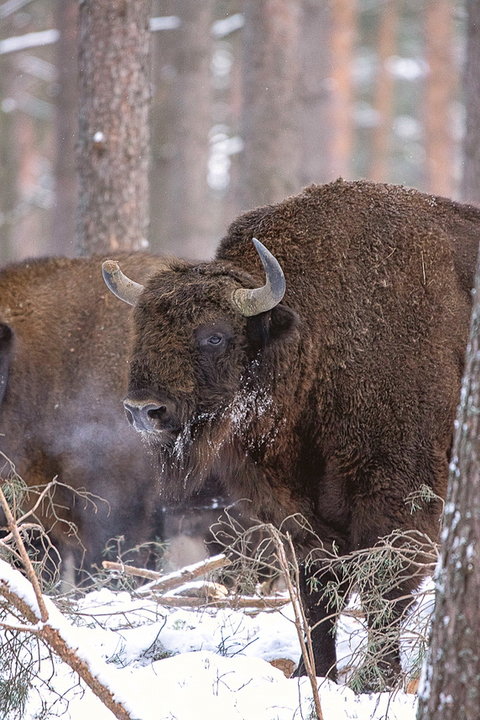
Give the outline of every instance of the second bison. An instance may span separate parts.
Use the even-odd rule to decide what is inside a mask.
[[[131,309],[117,303],[105,287],[98,270],[102,257],[88,258],[45,258],[25,261],[2,268],[0,275],[0,474],[9,473],[8,457],[27,485],[40,491],[55,477],[54,506],[45,501],[35,511],[63,558],[88,571],[100,564],[108,541],[115,536],[124,536],[126,549],[153,538],[158,534],[156,475],[139,437],[126,425],[118,411],[128,374],[128,352],[126,340],[130,325]],[[154,256],[133,253],[120,255],[122,264],[145,281],[150,274],[162,268],[163,260]],[[31,509],[38,496],[32,492],[24,501],[24,510]]]

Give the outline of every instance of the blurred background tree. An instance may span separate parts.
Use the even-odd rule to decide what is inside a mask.
[[[77,162],[79,173],[79,196],[76,243],[78,252],[84,255],[102,251],[139,250],[146,247],[149,224],[149,153],[150,143],[149,120],[150,80],[150,3],[143,0],[83,0],[79,5],[78,65],[79,91],[78,99],[79,125],[77,149]]]
[[[479,25],[466,19],[479,10],[479,0],[334,0],[204,0],[135,0],[135,17],[126,18],[140,29],[149,16],[151,101],[149,122],[132,119],[137,102],[121,113],[121,124],[137,122],[136,141],[149,135],[150,188],[143,191],[145,205],[134,203],[130,221],[143,224],[152,251],[209,259],[229,222],[242,210],[298,191],[305,183],[330,181],[339,175],[405,184],[429,191],[480,202],[478,155],[478,63]],[[60,253],[72,255],[96,247],[75,234],[75,215],[86,211],[80,199],[90,190],[100,209],[104,201],[91,180],[82,190],[82,163],[95,159],[91,148],[83,149],[78,127],[79,106],[83,113],[88,99],[77,100],[79,38],[91,3],[81,3],[80,34],[77,32],[77,0],[0,0],[0,263],[33,255]],[[91,88],[118,120],[119,112],[108,99],[126,79],[118,67],[108,84]],[[141,231],[115,233],[118,243],[138,248]],[[132,52],[120,54],[123,67],[135,61]],[[110,228],[117,216],[104,210],[102,218]],[[117,169],[112,179],[135,182]],[[124,207],[120,191],[113,190],[115,201]],[[138,50],[148,56],[147,39]],[[113,31],[105,40],[117,46]],[[122,7],[124,0],[116,0],[108,5]],[[83,61],[94,61],[93,51]],[[109,246],[103,238],[97,248]]]
[[[462,176],[462,196],[466,201],[480,205],[480,0],[467,0],[466,5],[467,12],[466,29],[467,40],[466,59],[464,78],[465,111],[466,117],[464,143],[464,168]]]
[[[55,48],[54,60],[56,69],[55,107],[52,132],[53,152],[53,173],[55,192],[51,215],[51,241],[47,250],[52,254],[74,254],[76,225],[76,214],[78,198],[78,180],[76,168],[75,147],[78,140],[78,42],[78,0],[65,0],[56,3],[54,8],[56,25],[59,35]]]

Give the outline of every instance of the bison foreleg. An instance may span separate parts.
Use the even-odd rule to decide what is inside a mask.
[[[322,572],[320,577],[313,578],[303,564],[300,569],[300,592],[310,630],[315,666],[315,672],[317,676],[327,677],[332,680],[337,680],[335,625],[337,617],[345,598],[345,594],[338,582],[338,577],[326,571]],[[304,663],[302,658],[295,672],[296,676],[306,675]],[[334,585],[336,587],[335,598],[328,592],[327,588]]]
[[[367,594],[362,600],[366,616],[368,631],[367,653],[363,664],[354,677],[353,685],[360,690],[381,691],[392,687],[397,681],[401,671],[400,652],[400,626],[413,602],[411,588],[407,586],[399,585],[390,591],[380,595],[372,587],[372,592]]]

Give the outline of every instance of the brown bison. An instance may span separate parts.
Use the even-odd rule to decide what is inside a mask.
[[[156,451],[163,485],[179,498],[213,473],[220,476],[231,494],[248,499],[259,518],[291,529],[301,558],[318,545],[344,553],[370,547],[393,530],[418,531],[437,537],[441,504],[446,488],[453,423],[461,379],[471,304],[470,294],[480,233],[480,210],[399,186],[339,181],[323,186],[313,186],[281,203],[249,211],[232,223],[213,261],[195,265],[174,260],[142,286],[127,279],[115,263],[105,263],[103,272],[112,291],[134,306],[134,336],[127,398],[123,401],[129,420]],[[305,565],[303,593],[313,631],[317,674],[335,676],[335,644],[331,611],[320,587],[311,588]],[[407,596],[419,582],[418,570],[405,568],[404,580],[388,594],[398,617],[409,603]],[[415,513],[409,498],[426,486],[433,493]],[[294,515],[302,515],[319,539],[284,520]],[[398,669],[398,651],[390,651],[384,658],[385,673]]]
[[[54,478],[78,490],[83,488],[109,503],[93,498],[97,507],[62,487],[56,489],[54,497],[59,518],[77,524],[79,537],[85,548],[85,567],[101,562],[104,545],[113,536],[124,535],[126,547],[151,539],[156,530],[157,491],[150,461],[138,435],[129,429],[118,411],[128,374],[128,341],[130,310],[116,301],[105,287],[99,272],[100,256],[87,259],[54,258],[26,261],[0,270],[0,450],[15,464],[17,472],[28,484],[42,487]],[[44,505],[39,514],[63,557],[71,547],[76,564],[80,565],[81,551],[77,538]],[[163,259],[132,253],[120,258],[128,271],[146,280],[148,275],[165,267]]]

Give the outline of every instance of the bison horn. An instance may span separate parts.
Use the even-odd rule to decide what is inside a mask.
[[[144,286],[129,279],[121,270],[118,262],[111,260],[105,260],[102,265],[102,272],[104,280],[107,286],[113,294],[123,301],[131,305],[135,305],[142,290],[143,292]]]
[[[234,291],[233,296],[233,301],[243,315],[247,317],[253,316],[269,310],[276,306],[282,299],[285,293],[286,285],[284,274],[282,269],[279,263],[276,259],[262,243],[253,237],[253,242],[265,270],[266,276],[266,284],[260,288],[250,289],[241,288]]]

